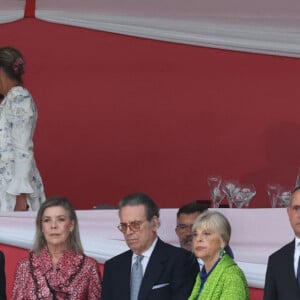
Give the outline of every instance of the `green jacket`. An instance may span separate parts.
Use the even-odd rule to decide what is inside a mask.
[[[188,300],[249,300],[249,292],[247,282],[243,272],[229,255],[225,254],[222,258],[209,276],[206,281],[203,289],[199,297],[198,294],[200,289],[201,283],[200,275],[198,274],[191,294]]]

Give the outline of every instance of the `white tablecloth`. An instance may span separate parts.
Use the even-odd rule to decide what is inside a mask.
[[[226,215],[230,221],[232,228],[232,235],[230,244],[235,256],[235,260],[244,271],[250,287],[263,288],[267,261],[269,255],[293,239],[294,235],[289,223],[286,209],[230,209],[219,209],[219,211]],[[108,259],[128,249],[121,233],[117,228],[119,221],[117,210],[86,210],[82,211],[77,211],[81,237],[86,254],[93,257],[103,264]],[[9,213],[0,213],[0,243],[28,249],[31,247],[35,231],[35,212],[11,212]],[[161,209],[161,226],[158,232],[161,239],[165,241],[178,246],[178,240],[175,233],[176,215],[177,209]]]

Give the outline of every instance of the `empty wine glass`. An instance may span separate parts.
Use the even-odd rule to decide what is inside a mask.
[[[267,184],[267,192],[271,205],[272,208],[276,208],[277,206],[279,190],[280,185],[275,183],[271,183]]]
[[[211,199],[213,202],[213,206],[214,208],[218,208],[225,195],[224,194],[220,189],[220,186],[222,181],[222,177],[217,175],[209,175],[207,179],[210,190],[210,195]]]
[[[279,189],[278,195],[279,205],[282,207],[288,207],[290,203],[292,195],[292,192],[293,188],[291,187],[280,186]]]
[[[236,188],[233,194],[232,199],[233,205],[234,203],[237,208],[242,208],[245,204],[245,199],[243,198],[241,193],[240,192],[239,188]]]
[[[300,167],[298,167],[298,171],[295,184],[295,188],[299,187],[300,185]]]
[[[252,199],[256,194],[256,189],[254,185],[255,184],[242,184],[241,186],[240,184],[240,189],[238,193],[243,200],[246,207],[249,207],[250,202]]]
[[[225,194],[227,198],[228,202],[230,208],[232,208],[233,204],[233,196],[238,192],[239,186],[239,182],[236,180],[224,180],[221,186],[221,187]]]
[[[225,193],[222,191],[224,190],[218,189],[215,195],[214,194],[214,199],[212,200],[214,204],[214,208],[219,208],[220,204],[224,198],[225,197]]]

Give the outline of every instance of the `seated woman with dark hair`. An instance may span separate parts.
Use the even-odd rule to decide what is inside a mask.
[[[231,231],[231,227],[225,216],[218,212],[214,211],[209,211],[200,215],[196,220],[192,227],[193,237],[193,251],[196,257],[201,258],[205,265],[197,276],[192,292],[188,300],[238,300],[249,300],[249,292],[246,279],[242,270],[237,265],[232,258],[226,251],[230,239]]]
[[[28,258],[18,263],[14,283],[12,299],[16,300],[25,299],[36,300],[34,299],[77,300],[97,300],[101,299],[101,285],[98,263],[93,259],[84,255],[80,239],[77,216],[73,207],[67,199],[59,197],[53,197],[43,203],[38,212],[36,220],[36,234],[33,249],[29,254]]]

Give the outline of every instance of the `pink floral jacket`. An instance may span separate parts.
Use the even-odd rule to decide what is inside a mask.
[[[28,258],[23,260],[18,263],[15,276],[13,290],[13,300],[19,300],[23,299],[32,300],[40,299],[47,300],[53,299],[58,300],[97,300],[101,299],[101,283],[98,263],[93,259],[89,257],[69,251],[64,253],[55,267],[53,266],[50,255],[46,247],[38,256],[31,251]]]

